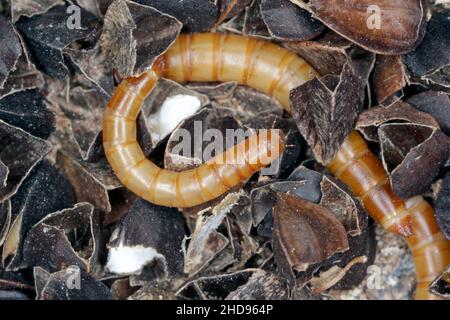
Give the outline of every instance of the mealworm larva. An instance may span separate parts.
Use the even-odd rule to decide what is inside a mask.
[[[269,136],[256,135],[256,144],[249,144],[250,137],[195,169],[178,173],[160,168],[145,157],[136,139],[136,118],[143,102],[161,76],[183,83],[191,81],[236,81],[241,84],[250,86],[279,100],[285,110],[290,111],[289,94],[291,90],[316,76],[316,72],[302,59],[288,50],[272,43],[236,35],[203,33],[181,35],[166,53],[153,64],[152,68],[138,77],[125,79],[116,89],[105,111],[103,129],[103,140],[106,157],[117,176],[126,187],[144,199],[160,205],[174,207],[191,207],[216,198],[231,188],[245,181],[253,174],[265,166],[259,159],[266,158],[274,161],[283,151],[283,136],[276,131],[269,131]],[[349,186],[356,196],[360,198],[367,212],[387,229],[403,236],[414,235],[408,239],[415,260],[418,277],[417,298],[431,298],[426,289],[426,284],[445,267],[449,259],[449,242],[443,239],[435,222],[431,206],[421,198],[413,198],[405,202],[393,193],[387,175],[378,159],[369,149],[363,138],[355,130],[349,136],[328,166],[329,171]],[[225,154],[237,152],[242,151],[246,160],[243,164],[222,164],[218,160]],[[280,144],[280,148],[274,148],[274,141]]]

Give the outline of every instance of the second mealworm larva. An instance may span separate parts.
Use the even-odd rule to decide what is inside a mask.
[[[437,225],[433,209],[430,204],[421,197],[415,197],[404,201],[394,194],[387,175],[381,163],[369,149],[363,138],[357,132],[352,132],[328,166],[328,170],[350,187],[353,193],[360,198],[367,212],[388,230],[403,235],[411,235],[407,239],[414,261],[416,270],[417,286],[415,294],[416,299],[435,299],[438,297],[428,292],[428,286],[450,263],[450,243],[444,236]]]
[[[278,99],[286,110],[290,111],[289,94],[291,90],[316,76],[315,71],[302,59],[290,51],[269,42],[233,35],[205,33],[201,34],[181,35],[167,53],[156,62],[151,69],[138,77],[125,79],[115,91],[105,111],[103,130],[103,138],[106,157],[117,176],[127,188],[148,201],[165,206],[178,207],[191,207],[216,198],[234,186],[246,181],[249,177],[267,164],[257,160],[264,158],[275,160],[283,150],[283,137],[274,130],[267,136],[256,135],[257,144],[249,144],[249,138],[223,153],[233,153],[240,149],[248,161],[241,164],[220,164],[218,160],[223,154],[216,157],[195,169],[178,173],[160,168],[145,157],[136,139],[136,119],[144,99],[152,90],[161,75],[182,83],[192,81],[234,81],[249,86]],[[415,260],[418,281],[417,298],[434,298],[426,290],[427,285],[450,261],[449,242],[443,238],[435,222],[431,206],[421,198],[413,198],[405,202],[393,193],[382,165],[358,133],[352,132],[327,168],[346,184],[361,200],[367,212],[387,229],[403,236],[414,235],[408,240]]]

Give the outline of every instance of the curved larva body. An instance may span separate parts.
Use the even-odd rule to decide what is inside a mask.
[[[450,263],[450,243],[439,230],[434,215],[434,211],[430,204],[421,197],[415,197],[405,201],[396,196],[392,191],[388,177],[380,161],[370,151],[364,139],[357,132],[352,132],[327,167],[330,172],[350,187],[353,193],[360,199],[368,213],[388,230],[403,235],[413,234],[407,240],[412,253],[416,269],[417,280],[416,299],[436,299],[436,296],[428,292],[428,286]]]
[[[315,77],[316,73],[305,61],[290,51],[268,42],[232,35],[205,33],[203,34],[181,35],[163,57],[148,71],[136,78],[128,78],[121,83],[114,93],[105,112],[103,134],[105,154],[115,173],[127,188],[148,201],[161,205],[175,207],[190,207],[214,199],[233,187],[245,181],[253,174],[265,166],[259,159],[275,160],[283,150],[283,137],[271,130],[269,135],[256,137],[257,144],[251,144],[248,139],[224,152],[226,154],[241,150],[247,161],[239,164],[220,164],[221,155],[195,169],[178,173],[160,168],[146,158],[136,140],[136,119],[144,99],[153,88],[161,75],[181,83],[191,81],[236,81],[241,84],[250,86],[278,99],[286,110],[290,111],[289,96],[290,90]],[[431,212],[431,207],[423,200],[416,206],[412,200],[406,203],[393,194],[380,161],[369,150],[366,143],[358,133],[352,132],[327,168],[347,184],[362,201],[368,213],[389,230],[402,235],[415,234],[409,241],[414,255],[419,281],[417,293],[418,298],[431,298],[424,292],[425,284],[448,264],[448,241],[442,240]]]
[[[300,58],[291,52],[268,42],[244,38],[239,36],[212,34],[195,34],[193,35],[181,35],[176,42],[158,63],[150,70],[139,77],[124,80],[115,91],[105,112],[103,128],[103,140],[106,157],[117,176],[126,187],[141,197],[153,203],[173,207],[191,207],[216,198],[231,188],[243,182],[280,155],[284,151],[283,138],[276,130],[270,131],[268,135],[257,135],[256,139],[257,143],[248,143],[254,139],[250,138],[224,152],[226,154],[238,154],[237,149],[243,153],[244,163],[222,164],[223,154],[217,156],[207,163],[195,169],[179,173],[159,168],[145,157],[136,139],[136,119],[144,99],[152,89],[161,75],[180,82],[195,81],[226,81],[231,80],[251,86],[277,98],[288,108],[290,90],[312,78],[315,74],[313,69]]]

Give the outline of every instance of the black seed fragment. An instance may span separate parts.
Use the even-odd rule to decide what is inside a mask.
[[[55,122],[55,118],[53,114],[47,107],[47,102],[41,92],[37,90],[29,90],[11,94],[0,100],[0,119],[8,123],[9,124],[22,129],[37,137],[47,139],[54,130]]]
[[[307,11],[298,7],[288,0],[261,0],[261,11],[262,17],[273,39],[289,41],[297,41],[308,40],[320,34],[324,30],[324,26],[319,22],[311,17],[311,14]]]

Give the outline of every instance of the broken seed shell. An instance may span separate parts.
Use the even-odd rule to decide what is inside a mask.
[[[435,129],[427,139],[410,150],[403,160],[391,173],[390,177],[393,190],[398,196],[407,199],[416,195],[420,195],[425,193],[430,189],[431,185],[439,172],[445,164],[450,154],[450,138],[439,130]],[[387,130],[382,131],[384,136],[387,134]],[[379,128],[379,134],[383,127]]]
[[[2,89],[7,78],[10,73],[14,68],[21,54],[22,50],[21,44],[19,39],[14,28],[10,22],[2,15],[0,15],[0,30],[2,30],[0,37],[0,42],[2,45],[0,48],[0,61],[2,65],[0,72],[0,89]]]
[[[356,123],[356,128],[362,132],[365,138],[371,141],[378,141],[377,128],[383,124],[389,122],[407,122],[420,125],[423,125],[435,128],[439,128],[438,122],[430,115],[424,112],[418,110],[407,103],[400,101],[389,107],[377,106],[364,111],[360,114]]]
[[[432,293],[437,295],[445,299],[450,299],[450,265],[439,277],[432,282],[429,289]]]
[[[65,65],[62,50],[75,41],[88,37],[91,33],[96,32],[99,27],[99,22],[95,16],[81,8],[81,24],[84,28],[77,28],[69,29],[67,21],[68,16],[66,5],[58,5],[45,12],[31,17],[25,17],[19,20],[16,24],[17,29],[19,30],[28,46],[29,50],[35,59],[37,67],[49,75],[59,79],[64,79],[69,73],[68,67]]]
[[[94,208],[91,204],[85,203],[80,203],[71,208],[49,214],[34,226],[27,234],[23,248],[24,264],[30,267],[34,267],[38,266],[53,272],[59,271],[67,266],[76,266],[91,273],[97,260],[99,241],[99,224],[97,212],[94,212]]]
[[[25,242],[25,237],[28,231],[37,223],[48,214],[53,212],[72,207],[75,202],[74,195],[72,187],[56,167],[52,166],[46,159],[35,167],[32,172],[23,183],[21,187],[15,195],[11,198],[12,210],[14,214],[12,226],[7,235],[3,248],[3,263],[8,257],[13,256],[10,262],[8,260],[7,269],[15,270],[23,266],[23,246]]]
[[[406,53],[414,49],[422,41],[426,25],[426,14],[425,1],[417,0],[406,0],[393,2],[389,0],[361,0],[357,2],[353,2],[336,0],[331,1],[327,0],[311,0],[307,6],[301,0],[292,2],[299,3],[313,13],[313,17],[318,19],[331,29],[353,42],[368,50],[376,53],[393,55]]]
[[[427,91],[422,93],[415,95],[407,99],[406,102],[410,104],[419,110],[428,113],[434,117],[438,122],[440,126],[442,131],[448,135],[450,134],[450,96],[443,92]]]
[[[140,274],[146,267],[151,272],[151,267],[164,269],[165,276],[172,277],[181,275],[184,262],[182,251],[182,243],[186,233],[184,221],[181,215],[176,209],[158,206],[149,203],[141,199],[137,199],[133,204],[126,216],[121,219],[112,235],[108,245],[109,249],[109,255],[106,267],[110,272],[121,274]],[[153,263],[153,266],[146,266]],[[122,260],[119,255],[122,254]]]
[[[273,210],[274,222],[274,229],[278,233],[274,233],[274,237],[278,237],[282,248],[287,260],[292,268],[299,271],[304,271],[309,265],[321,262],[338,252],[343,252],[349,248],[345,229],[333,213],[324,207],[294,196],[278,193],[277,203]]]
[[[372,76],[372,84],[378,104],[391,104],[393,100],[398,100],[397,97],[391,100],[392,96],[400,92],[400,96],[403,95],[402,90],[407,84],[407,77],[405,68],[401,56],[392,56],[378,55],[377,58],[375,67]]]
[[[293,117],[296,122],[298,129],[314,152],[316,158],[320,163],[325,164],[331,159],[340,147],[349,133],[353,130],[358,114],[363,109],[365,83],[356,75],[350,66],[346,63],[340,77],[330,75],[320,78],[313,79],[305,84],[292,90],[290,96]]]
[[[47,104],[48,103],[42,93],[37,90],[27,90],[8,95],[0,99],[0,119],[11,125],[22,129],[37,137],[44,139],[48,138],[55,128],[55,115],[48,109]]]
[[[174,0],[170,1],[162,0],[136,0],[138,3],[155,8],[176,18],[183,23],[183,27],[186,32],[198,32],[210,30],[216,23],[219,16],[219,8],[214,1],[206,0]]]
[[[12,126],[0,120],[0,145],[4,146],[0,151],[0,158],[8,173],[7,177],[6,184],[0,184],[0,201],[7,199],[14,195],[24,180],[33,168],[51,149],[51,143],[31,135],[21,129]]]
[[[295,41],[309,40],[320,34],[324,30],[324,26],[319,22],[311,17],[311,14],[307,11],[298,7],[288,0],[261,0],[261,14],[270,34],[274,40]]]
[[[43,284],[38,291],[36,299],[39,300],[111,300],[112,298],[109,288],[81,269],[77,269],[76,267],[71,267],[54,273],[50,273],[43,269],[38,267],[34,268],[34,275],[37,282]],[[76,275],[79,275],[79,281],[74,281]],[[75,287],[83,288],[83,290],[74,290]]]

